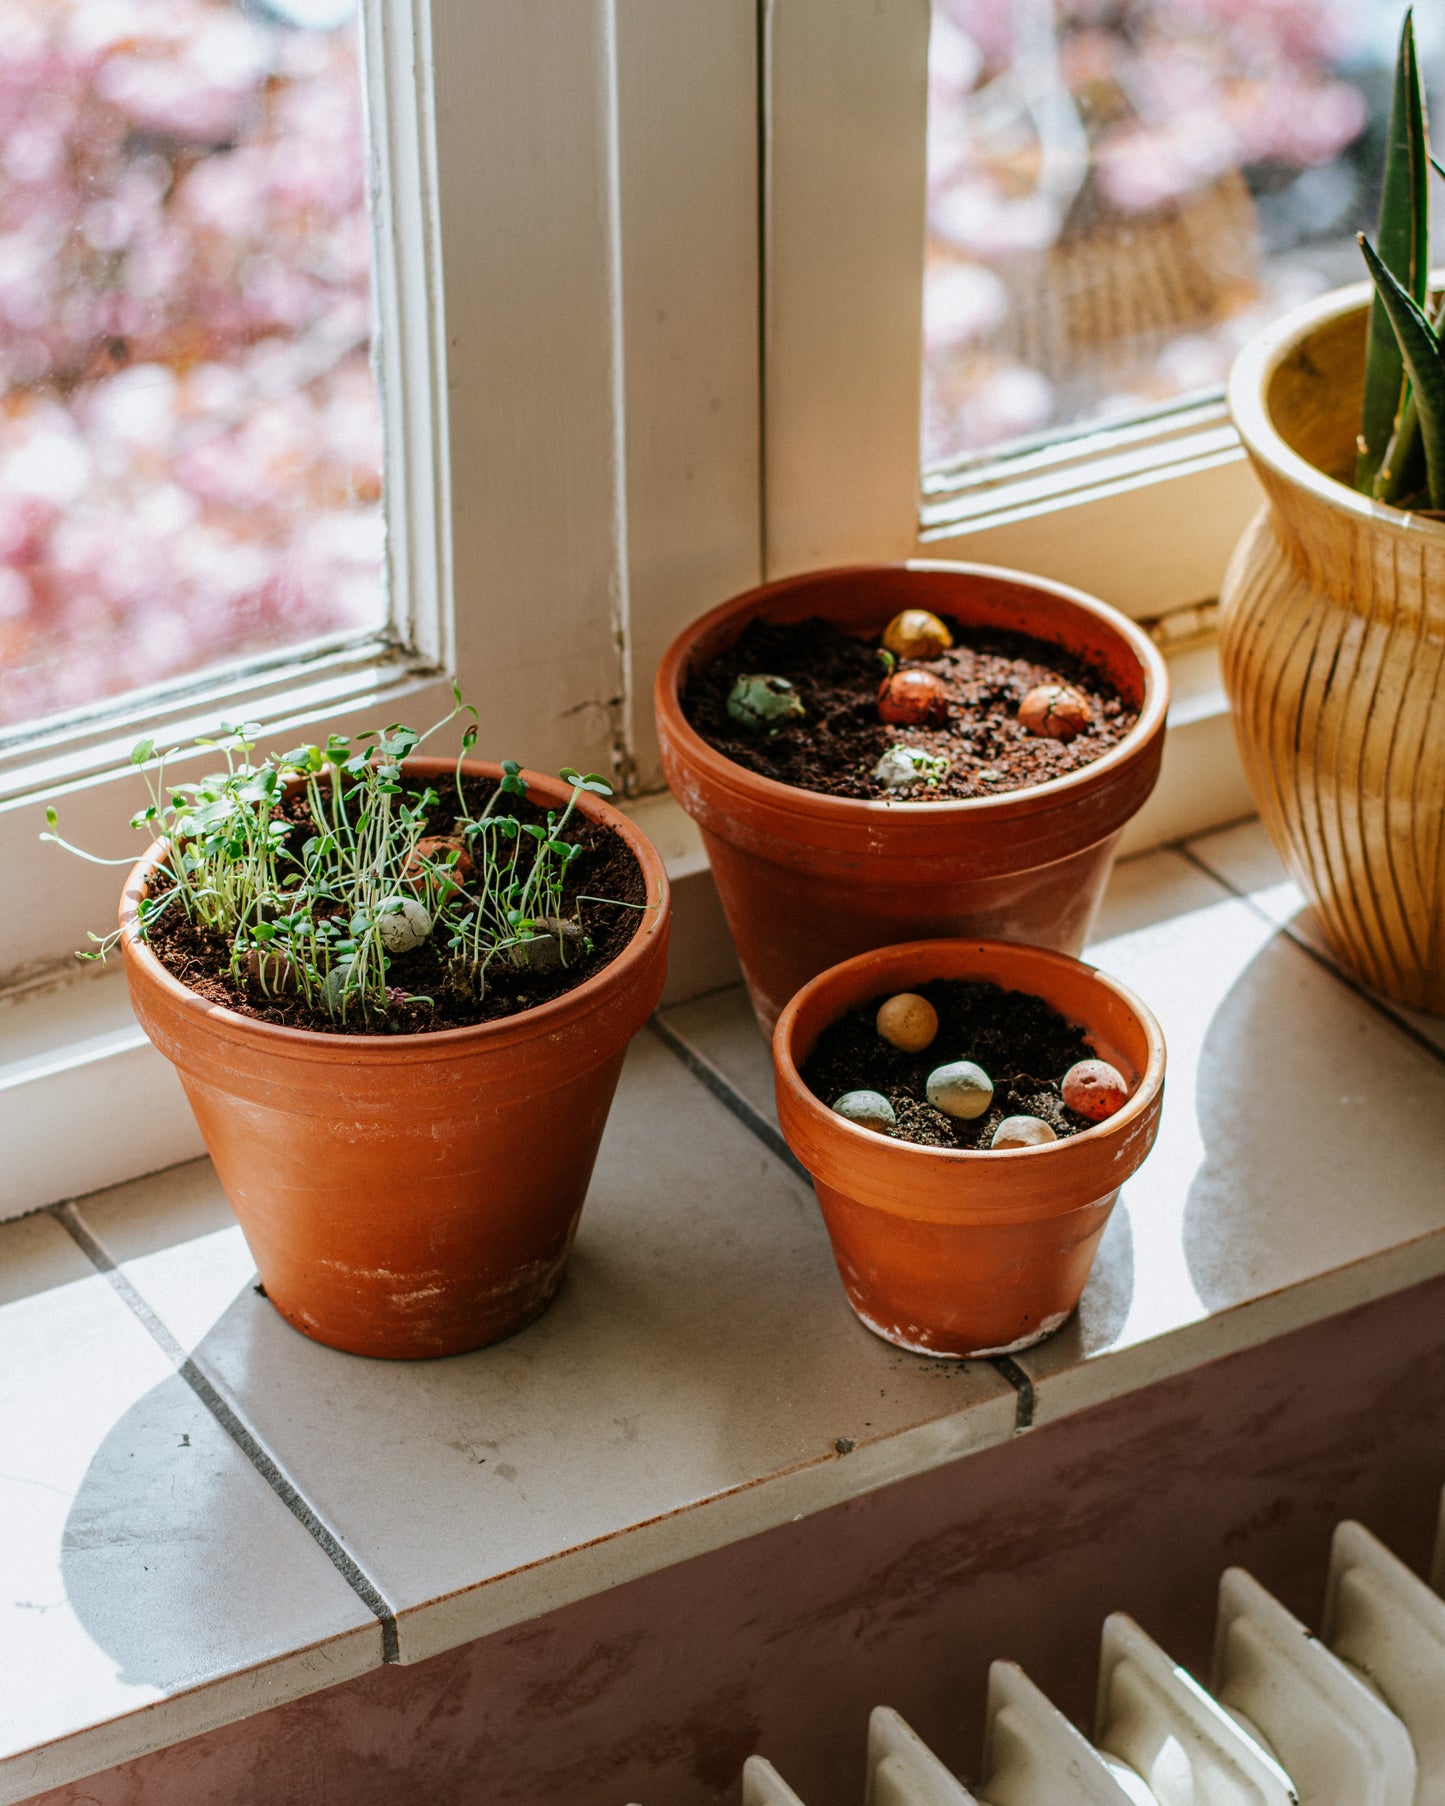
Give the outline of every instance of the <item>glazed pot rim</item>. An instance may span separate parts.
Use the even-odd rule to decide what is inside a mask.
[[[1231,368],[1226,394],[1228,411],[1250,456],[1292,487],[1307,491],[1318,501],[1355,520],[1399,532],[1436,538],[1445,535],[1445,524],[1369,497],[1312,464],[1286,442],[1275,426],[1266,398],[1276,372],[1302,341],[1326,326],[1368,308],[1374,291],[1369,278],[1331,291],[1291,309],[1260,329],[1239,351]],[[1432,272],[1432,287],[1445,282],[1445,273]]]
[[[1106,783],[1161,731],[1169,702],[1167,666],[1153,640],[1122,612],[1071,585],[1009,567],[972,562],[916,559],[890,563],[864,563],[818,567],[755,587],[720,604],[698,618],[673,640],[658,669],[654,700],[688,761],[706,771],[715,786],[753,795],[781,812],[813,814],[842,823],[866,821],[883,814],[921,821],[942,815],[999,819],[1063,803]],[[904,571],[976,577],[1042,592],[1080,608],[1118,634],[1137,657],[1143,674],[1144,692],[1137,721],[1121,740],[1098,758],[1062,776],[994,796],[920,801],[839,797],[755,774],[714,749],[687,720],[681,704],[681,684],[688,654],[699,639],[720,621],[751,609],[761,613],[760,604],[805,582]]]
[[[556,1030],[583,1015],[605,995],[629,986],[654,950],[655,935],[668,923],[671,889],[661,857],[645,834],[619,809],[593,793],[583,792],[578,801],[579,812],[616,832],[637,861],[650,900],[632,937],[613,959],[579,985],[547,1001],[496,1020],[407,1034],[387,1035],[302,1029],[251,1018],[199,995],[170,972],[137,933],[137,908],[146,879],[161,859],[167,842],[155,840],[127,874],[121,901],[122,957],[136,962],[143,976],[190,1016],[237,1039],[257,1044],[280,1057],[306,1058],[319,1055],[370,1063],[421,1061],[472,1051],[480,1041],[495,1049],[526,1042]],[[560,780],[524,767],[521,772],[531,794],[535,784],[549,800],[563,800],[571,789]],[[403,769],[431,768],[435,776],[455,771],[457,761],[425,756],[404,761]],[[460,768],[470,775],[501,777],[500,763],[465,759]]]
[[[821,1132],[838,1136],[844,1148],[851,1142],[875,1156],[884,1148],[905,1165],[925,1165],[935,1171],[976,1168],[981,1161],[997,1170],[999,1163],[1066,1158],[1073,1149],[1091,1149],[1100,1142],[1126,1133],[1153,1108],[1165,1077],[1166,1049],[1162,1030],[1152,1011],[1129,987],[1085,961],[1028,943],[958,937],[938,937],[894,944],[880,951],[903,958],[932,949],[974,949],[985,959],[999,949],[1022,954],[1053,970],[1081,970],[1133,1013],[1148,1039],[1149,1058],[1131,1097],[1118,1112],[1090,1128],[1050,1143],[1015,1149],[969,1149],[932,1147],[884,1136],[841,1117],[811,1091],[793,1059],[791,1045],[793,1027],[804,1005],[839,974],[876,960],[877,951],[860,954],[824,970],[795,993],[778,1018],[772,1041],[773,1060],[799,1106]],[[830,1017],[828,1027],[844,1012]]]

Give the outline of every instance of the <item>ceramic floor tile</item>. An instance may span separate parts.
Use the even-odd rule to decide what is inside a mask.
[[[1298,887],[1286,872],[1261,822],[1256,817],[1189,842],[1188,852],[1300,943],[1308,946],[1334,963],[1318,921]],[[1445,1018],[1398,1005],[1372,993],[1379,1005],[1445,1051]]]
[[[0,1801],[10,1801],[377,1665],[381,1652],[377,1621],[181,1380],[159,1348],[56,1221],[42,1214],[0,1228],[0,1651]]]
[[[1078,1317],[1055,1338],[1019,1359],[1038,1384],[1039,1421],[1445,1269],[1445,1185],[1440,1184],[1440,1123],[1445,1114],[1445,1065],[1298,947],[1261,914],[1174,853],[1123,866],[1112,903],[1115,934],[1090,948],[1089,958],[1139,992],[1160,1018],[1169,1050],[1160,1140],[1147,1163],[1123,1191]],[[1169,894],[1172,912],[1151,922],[1149,898]]]
[[[738,984],[683,1003],[662,1013],[664,1026],[681,1040],[691,1052],[737,1092],[776,1129],[777,1121],[770,1042],[761,1033],[743,984]]]
[[[186,1343],[398,1610],[403,1660],[414,1659],[1012,1434],[1016,1395],[989,1366],[924,1361],[888,1347],[859,1326],[845,1302],[811,1193],[650,1034],[635,1042],[599,1162],[567,1284],[551,1311],[518,1337],[473,1355],[417,1364],[359,1360],[304,1341],[253,1292],[249,1263],[204,1164],[85,1202],[83,1219],[151,1305]]]

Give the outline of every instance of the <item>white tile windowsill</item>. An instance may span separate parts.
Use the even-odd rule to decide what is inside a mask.
[[[1156,1150],[1122,1195],[1077,1320],[1014,1363],[950,1364],[902,1354],[872,1337],[849,1313],[809,1188],[778,1150],[767,1053],[736,985],[666,1008],[631,1053],[562,1297],[542,1320],[504,1345],[452,1360],[411,1365],[363,1361],[305,1342],[256,1295],[250,1256],[204,1159],[0,1227],[0,1806],[397,1659],[411,1663],[554,1607],[1028,1431],[1034,1426],[1445,1272],[1445,1189],[1438,1180],[1445,1087],[1445,1023],[1389,1010],[1334,972],[1256,825],[1249,823],[1119,866],[1091,956],[1152,1003],[1170,1044],[1164,1123]]]

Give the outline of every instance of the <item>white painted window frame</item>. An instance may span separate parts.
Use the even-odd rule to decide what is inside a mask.
[[[127,752],[145,732],[173,745],[226,719],[259,721],[267,737],[293,741],[321,725],[344,733],[398,718],[425,725],[447,710],[453,675],[483,713],[479,753],[553,770],[568,762],[643,789],[659,781],[650,724],[649,675],[669,636],[695,612],[760,575],[756,0],[363,0],[386,455],[391,626],[385,634],[290,650],[0,738],[1,987],[56,968],[113,918],[121,873],[82,864],[37,841],[47,803],[75,842],[114,857],[142,850],[124,823],[143,798]]]
[[[1221,400],[1184,405],[1143,420],[1062,436],[1047,447],[947,474],[919,472],[930,0],[763,0],[761,51],[766,145],[764,193],[764,567],[770,579],[821,565],[881,559],[954,559],[1024,570],[1073,584],[1146,621],[1176,614],[1217,595],[1230,552],[1262,498]],[[1252,812],[1212,646],[1193,644],[1172,665],[1175,698],[1160,785],[1122,843],[1129,852],[1201,831]]]
[[[765,276],[766,566],[770,578],[815,565],[873,558],[961,558],[1031,570],[1091,590],[1138,618],[1156,617],[1216,594],[1228,554],[1260,498],[1221,402],[1180,407],[1146,421],[1065,437],[1044,449],[920,483],[919,461],[929,0],[764,0],[764,87],[768,137]]]

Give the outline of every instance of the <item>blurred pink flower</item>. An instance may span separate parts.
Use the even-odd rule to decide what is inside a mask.
[[[378,622],[381,610],[380,415],[370,363],[370,229],[354,30],[304,31],[271,24],[222,0],[10,0],[0,54],[0,409],[0,723],[26,719],[233,656]]]

